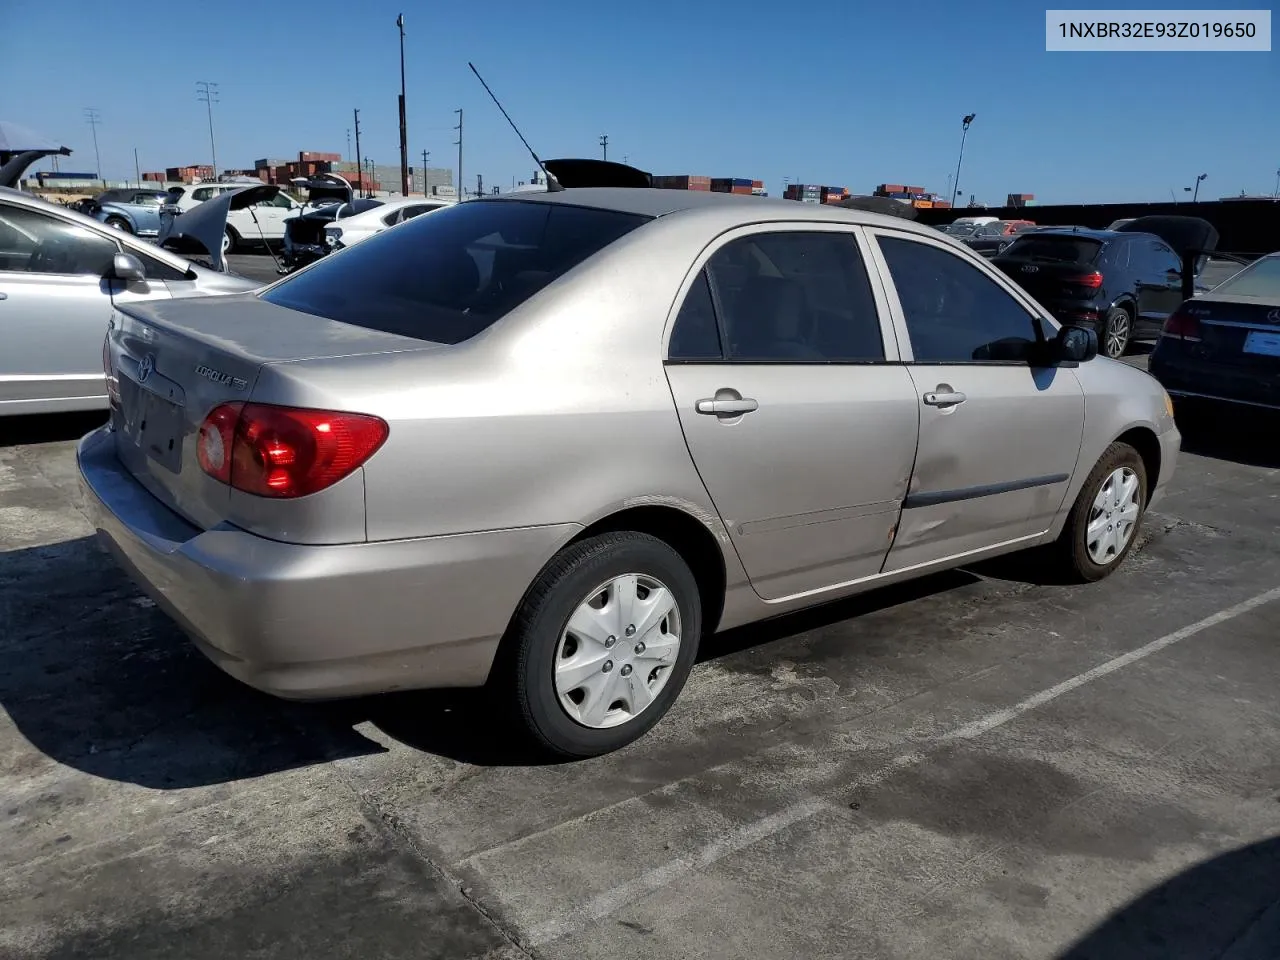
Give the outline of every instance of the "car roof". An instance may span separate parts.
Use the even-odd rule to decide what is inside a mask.
[[[1037,235],[1052,234],[1084,237],[1101,241],[1112,240],[1129,237],[1148,237],[1154,235],[1131,231],[1125,231],[1098,229],[1073,229],[1069,227],[1058,228],[1049,226],[1036,231]]]
[[[528,193],[509,196],[499,195],[471,200],[466,202],[543,202],[595,208],[656,218],[705,212],[738,214],[744,222],[796,221],[835,222],[909,230],[927,236],[936,236],[936,231],[918,223],[901,218],[825,204],[808,204],[795,201],[703,191],[675,190],[652,188],[592,187],[564,189],[560,191]]]

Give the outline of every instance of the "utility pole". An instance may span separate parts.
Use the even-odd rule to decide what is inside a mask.
[[[429,187],[427,173],[427,167],[430,151],[424,149],[422,152],[422,188],[425,196],[429,191]]]
[[[360,150],[360,139],[359,110],[357,107],[354,111],[355,148],[356,152],[357,176],[357,182],[362,184],[364,174]]]
[[[629,163],[629,156],[628,154],[624,154],[623,161],[622,161],[624,165]]]
[[[602,159],[607,160],[608,135],[601,135],[598,142],[602,148],[603,154]]]
[[[104,188],[106,185],[105,178],[103,178],[98,145],[98,141],[96,135],[96,127],[101,121],[100,112],[95,108],[85,108],[85,114],[86,120],[91,127],[92,131],[95,153],[95,160],[97,167],[97,174]]]
[[[198,92],[197,101],[206,103],[211,144],[213,176],[216,181],[218,175],[218,167],[216,159],[216,148],[212,115],[212,106],[220,102],[216,82],[197,81]]]
[[[459,123],[454,127],[458,132],[458,139],[454,142],[458,148],[458,168],[457,175],[458,193],[460,199],[465,197],[465,193],[462,176],[463,170],[463,110],[460,108],[453,111],[459,116]]]
[[[967,130],[976,117],[974,112],[963,117],[962,122],[962,138],[952,194],[952,206],[954,209],[958,190],[958,185]]]
[[[483,183],[483,179],[481,174],[477,174],[477,182],[476,195],[481,198],[484,194]]]
[[[346,132],[347,143],[346,160],[350,161],[351,157],[352,139],[351,130],[349,127]]]
[[[409,196],[409,170],[407,136],[406,101],[404,42],[404,18],[402,13],[398,15],[396,23],[399,30],[400,42],[400,56],[401,90],[399,98],[399,114],[401,177],[402,195]]]
[[[138,187],[141,188],[142,184],[142,179],[141,175],[137,147],[134,148],[135,166],[135,172],[137,179]]]

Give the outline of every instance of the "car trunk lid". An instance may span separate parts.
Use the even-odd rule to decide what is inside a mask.
[[[111,417],[116,433],[117,456],[132,475],[163,503],[193,524],[206,529],[225,521],[236,522],[230,487],[207,475],[199,465],[196,448],[199,430],[208,414],[221,403],[251,400],[262,367],[272,363],[430,349],[435,345],[303,314],[262,301],[253,295],[233,295],[153,304],[132,304],[113,315],[105,350],[115,395]]]
[[[1236,366],[1268,372],[1280,371],[1280,306],[1247,298],[1224,297],[1220,298],[1196,298],[1185,302],[1179,312],[1195,318],[1199,322],[1200,340],[1190,350],[1195,358],[1213,362],[1228,362]]]

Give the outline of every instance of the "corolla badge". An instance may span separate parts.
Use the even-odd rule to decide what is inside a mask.
[[[146,382],[154,370],[155,364],[155,358],[153,354],[147,353],[140,361],[138,367],[138,383]]]
[[[237,390],[244,390],[247,386],[247,381],[215,369],[203,364],[198,364],[195,368],[196,374],[220,385],[228,385]]]

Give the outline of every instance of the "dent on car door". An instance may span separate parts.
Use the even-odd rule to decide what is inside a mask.
[[[666,371],[690,453],[757,594],[772,602],[879,574],[897,521],[915,451],[918,415],[912,380],[896,359],[896,344],[888,338],[855,231],[770,230],[739,231],[699,261],[671,330]]]
[[[999,544],[1032,539],[1048,529],[1062,504],[1077,463],[1084,425],[1084,394],[1071,369],[1038,365],[1032,360],[1043,355],[1033,345],[1055,332],[995,278],[942,245],[912,236],[877,231],[876,240],[887,276],[900,340],[910,352],[906,368],[914,383],[920,420],[919,446],[898,532],[884,569],[888,572],[956,557]]]
[[[111,308],[110,289],[105,279],[118,248],[115,242],[86,227],[16,205],[0,204],[0,359],[0,402],[35,410],[35,403],[50,401],[91,406],[99,399],[105,401],[101,356],[102,344]]]

